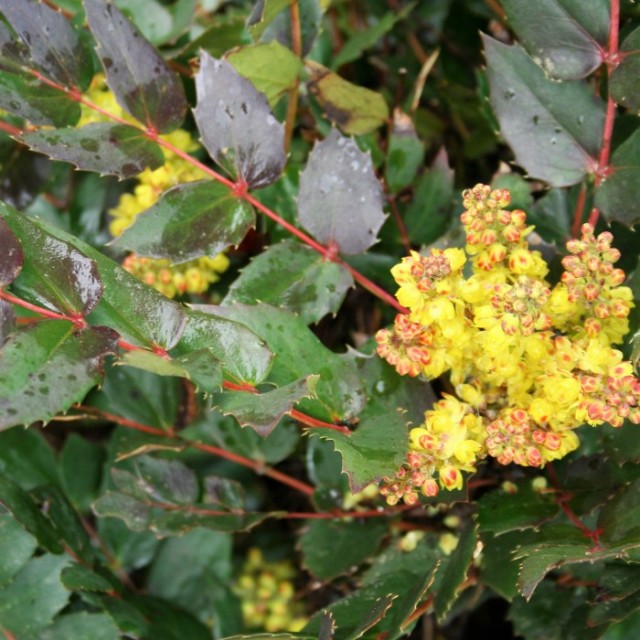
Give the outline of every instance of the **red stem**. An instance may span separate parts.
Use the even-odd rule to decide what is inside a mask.
[[[584,182],[580,185],[580,189],[576,203],[573,223],[571,231],[571,236],[575,238],[580,234],[580,230],[584,208],[586,200],[586,186]]]
[[[4,131],[12,136],[19,136],[22,132],[20,129],[4,121],[0,121],[0,130]]]
[[[86,322],[82,316],[69,316],[48,310],[48,309],[38,306],[23,300],[9,293],[2,289],[0,289],[0,298],[17,305],[35,312],[44,317],[51,319],[57,319],[69,321],[78,327],[83,328],[86,326]]]

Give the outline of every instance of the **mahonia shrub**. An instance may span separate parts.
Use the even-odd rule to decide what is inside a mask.
[[[580,446],[576,429],[584,424],[622,426],[625,420],[640,424],[640,381],[635,377],[633,366],[614,345],[620,343],[629,330],[628,317],[633,306],[631,289],[623,285],[625,273],[614,265],[621,253],[610,245],[614,236],[607,231],[595,236],[592,225],[583,224],[580,239],[569,240],[561,279],[553,288],[545,278],[549,270],[539,252],[530,250],[526,237],[534,228],[526,226],[526,213],[518,209],[509,212],[510,192],[480,184],[462,194],[465,211],[461,217],[467,243],[465,248],[431,249],[427,257],[414,252],[391,270],[400,287],[396,297],[410,312],[397,315],[393,328],[380,330],[376,336],[378,354],[392,364],[400,375],[437,377],[447,371],[456,394],[447,394],[425,413],[424,425],[411,429],[406,464],[391,478],[385,477],[382,492],[389,504],[418,502],[418,492],[430,497],[437,495],[439,488],[462,489],[464,471],[475,472],[477,463],[489,455],[502,464],[539,467],[563,457]]]
[[[431,0],[427,2],[308,0],[0,0],[0,638],[7,640],[378,640],[485,637],[561,640],[640,638],[640,381],[638,190],[640,182],[640,13],[633,3],[616,0]]]

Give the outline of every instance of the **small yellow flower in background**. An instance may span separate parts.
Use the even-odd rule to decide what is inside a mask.
[[[432,249],[425,257],[414,251],[391,270],[399,286],[397,298],[410,312],[397,315],[393,328],[377,332],[378,354],[394,366],[400,375],[422,376],[429,380],[447,372],[458,397],[446,394],[425,417],[425,423],[410,430],[406,463],[392,476],[383,478],[380,492],[389,504],[417,504],[420,495],[433,498],[441,488],[450,490],[463,488],[463,472],[474,472],[479,461],[489,456],[503,463],[542,468],[546,463],[563,457],[580,445],[575,430],[583,424],[621,426],[625,420],[640,424],[640,382],[634,375],[633,367],[613,345],[621,342],[629,329],[628,319],[633,297],[631,290],[623,285],[625,274],[614,266],[621,253],[610,245],[614,237],[607,232],[595,236],[592,226],[583,224],[580,239],[568,241],[562,280],[553,288],[545,279],[549,269],[539,253],[530,249],[526,237],[534,228],[526,226],[526,214],[521,210],[508,211],[510,192],[479,185],[463,193],[464,212],[461,217],[467,237],[466,249]],[[462,272],[467,262],[471,264],[469,275]]]
[[[245,625],[250,629],[262,629],[270,633],[286,631],[296,632],[303,628],[307,622],[302,603],[295,600],[295,594],[292,580],[296,574],[292,564],[286,561],[276,562],[267,562],[258,548],[251,548],[233,590],[240,598]]]
[[[123,267],[139,279],[155,288],[169,298],[188,293],[196,294],[205,292],[229,266],[229,259],[223,253],[213,257],[202,257],[175,266],[165,259],[156,259],[130,254],[123,263]],[[154,170],[146,169],[137,176],[137,183],[132,193],[123,194],[118,203],[109,213],[112,218],[108,228],[115,238],[134,222],[137,215],[151,207],[167,189],[180,184],[207,178],[203,172],[170,150],[162,148],[166,164]],[[103,74],[98,74],[93,80],[87,95],[91,101],[115,116],[135,122],[118,104],[114,95],[107,87]],[[187,154],[199,150],[199,145],[187,131],[179,129],[160,137]],[[78,126],[107,121],[106,117],[84,106]]]

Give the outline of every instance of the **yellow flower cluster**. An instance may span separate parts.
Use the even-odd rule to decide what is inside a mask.
[[[621,253],[611,246],[612,236],[608,231],[595,237],[592,226],[583,224],[581,238],[568,241],[561,281],[553,288],[545,279],[548,269],[539,253],[530,249],[525,238],[530,231],[523,210],[508,211],[509,191],[478,185],[462,194],[465,211],[461,217],[467,240],[466,248],[432,249],[426,257],[414,252],[391,270],[400,287],[396,297],[410,312],[397,315],[393,328],[380,330],[376,335],[377,351],[402,375],[436,377],[448,371],[455,395],[446,395],[425,416],[425,423],[411,430],[406,462],[393,477],[384,477],[381,492],[389,504],[418,502],[419,494],[435,496],[440,488],[459,489],[463,487],[463,471],[474,472],[478,462],[490,455],[502,464],[542,467],[547,462],[561,458],[580,445],[575,429],[584,423],[595,426],[606,422],[617,428],[627,419],[640,424],[640,382],[634,375],[633,367],[613,345],[621,342],[628,329],[628,317],[632,304],[632,291],[622,284],[626,275],[614,266]]]
[[[244,621],[249,629],[262,629],[271,633],[283,631],[296,632],[303,628],[307,621],[302,604],[294,599],[294,588],[291,580],[294,576],[294,571],[290,562],[268,562],[264,560],[261,551],[257,548],[251,548],[241,574],[234,587],[234,592],[240,597]]]
[[[185,293],[201,293],[207,290],[211,284],[219,280],[219,275],[229,267],[229,260],[223,253],[212,258],[204,257],[174,266],[167,260],[147,258],[132,254],[122,263],[125,269],[170,298]],[[117,237],[133,222],[138,214],[151,207],[166,190],[179,184],[202,179],[206,177],[202,171],[170,150],[162,147],[166,163],[155,170],[145,169],[137,178],[138,182],[133,192],[123,194],[116,207],[109,212],[113,219],[108,227],[112,235]],[[87,94],[89,100],[111,114],[134,122],[117,102],[115,96],[106,86],[104,77],[101,73],[94,78]],[[192,153],[198,149],[198,144],[187,131],[180,129],[160,137],[181,151]],[[96,111],[83,106],[82,116],[78,126],[104,121],[108,119]]]

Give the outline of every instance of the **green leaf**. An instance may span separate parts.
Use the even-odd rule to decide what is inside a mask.
[[[428,171],[419,178],[411,201],[404,216],[404,221],[412,243],[427,245],[432,243],[442,236],[451,223],[454,199],[454,173],[449,164],[446,151],[443,147],[436,156]]]
[[[62,476],[64,488],[67,496],[77,509],[84,511],[88,511],[92,502],[97,496],[102,476],[102,466],[105,458],[105,454],[100,445],[91,442],[75,433],[71,433],[65,440],[60,457],[60,469]]]
[[[71,591],[82,591],[103,592],[114,591],[114,586],[113,582],[102,575],[80,564],[74,564],[62,570],[61,581],[65,588]]]
[[[383,15],[380,19],[376,19],[372,26],[364,29],[359,29],[347,40],[333,60],[333,67],[336,69],[345,64],[353,61],[361,57],[364,51],[371,47],[394,27],[396,23],[406,18],[409,14],[416,6],[419,2],[410,2],[405,6],[398,10],[390,11]]]
[[[139,31],[112,3],[101,0],[84,0],[88,24],[98,44],[97,51],[106,72],[107,83],[116,96],[120,105],[139,121],[161,133],[166,133],[178,128],[182,123],[188,107],[181,79],[167,64],[159,53],[142,35]]]
[[[90,592],[83,592],[81,595],[83,600],[87,602],[93,607],[105,611],[111,618],[122,633],[136,637],[151,637],[146,635],[149,630],[149,622],[141,611],[130,602],[135,599],[130,595],[125,602],[123,599],[117,599],[110,595],[99,594]]]
[[[23,528],[13,517],[10,513],[0,513],[0,589],[9,582],[17,572],[23,568],[37,548],[37,540]]]
[[[474,525],[470,522],[461,533],[456,547],[449,558],[445,566],[434,601],[435,612],[439,620],[443,619],[450,610],[458,595],[458,590],[464,581],[472,561],[478,538]]]
[[[381,186],[375,174],[370,155],[361,151],[353,140],[343,136],[333,128],[329,135],[313,148],[304,171],[300,174],[300,187],[298,201],[300,223],[321,243],[327,246],[334,246],[343,254],[362,254],[377,241],[377,235],[385,219],[383,207]]]
[[[37,640],[117,640],[121,637],[111,616],[104,613],[77,612],[58,617],[53,624],[40,633]]]
[[[276,181],[282,173],[286,160],[284,149],[284,126],[274,118],[264,95],[258,92],[251,82],[243,77],[225,60],[217,60],[203,52],[200,69],[196,75],[197,104],[194,114],[204,145],[212,158],[223,167],[230,165],[234,167],[239,178],[252,188],[264,187]]]
[[[84,41],[77,34],[61,12],[52,9],[44,3],[25,0],[18,3],[8,0],[1,0],[0,9],[7,20],[29,49],[31,61],[44,75],[65,87],[78,87],[82,92],[88,88],[93,74],[93,66],[90,53]]]
[[[0,288],[5,286],[13,281],[20,271],[24,261],[24,256],[21,243],[11,230],[4,218],[0,217]]]
[[[640,92],[636,80],[640,71],[640,27],[633,30],[623,41],[620,47],[620,52],[624,54],[619,64],[614,68],[609,80],[609,88],[611,96],[617,103],[636,113],[640,110]]]
[[[301,46],[301,55],[304,59],[311,51],[317,36],[320,30],[323,11],[322,5],[326,8],[327,0],[297,0],[300,26]],[[289,49],[294,50],[296,45],[294,41],[293,32],[291,25],[291,11],[285,8],[277,13],[264,30],[258,39],[262,42],[276,41]],[[265,5],[268,9],[274,0],[266,0]],[[281,0],[275,0],[275,4],[279,4]],[[256,9],[262,1],[259,0]],[[256,36],[252,34],[255,40]]]
[[[322,580],[331,580],[343,574],[355,572],[358,566],[374,555],[388,530],[388,523],[381,519],[373,520],[312,520],[307,522],[307,526],[299,540],[299,545],[302,552],[304,565],[313,575]]]
[[[602,540],[610,544],[615,544],[636,540],[640,543],[640,506],[637,499],[640,488],[640,477],[619,492],[611,499],[607,503],[601,512],[598,521],[598,528],[603,530],[602,535]]]
[[[253,38],[256,40],[260,39],[266,29],[281,11],[293,4],[293,0],[258,0],[255,5],[248,19],[246,24]]]
[[[237,382],[256,384],[264,380],[271,366],[273,355],[263,339],[244,324],[228,318],[218,312],[218,308],[211,307],[211,313],[186,308],[187,322],[184,334],[176,349],[176,355],[181,356],[207,349],[211,349],[216,358],[222,363],[224,374]]]
[[[0,214],[8,226],[19,239],[26,254],[26,259],[19,277],[13,282],[13,288],[22,295],[50,309],[71,315],[86,315],[92,311],[98,303],[103,293],[103,286],[95,263],[71,244],[50,236],[38,224],[0,201]]]
[[[396,108],[393,118],[393,129],[389,138],[386,160],[385,173],[386,182],[392,193],[397,193],[412,183],[418,170],[423,163],[425,150],[424,145],[417,136],[411,117]]]
[[[15,329],[16,323],[16,318],[12,304],[7,302],[4,300],[0,300],[0,347],[2,346],[9,336]]]
[[[246,325],[265,342],[273,353],[277,354],[267,380],[281,387],[296,381],[311,374],[316,374],[320,376],[315,392],[318,399],[303,401],[300,406],[301,411],[311,412],[313,416],[331,421],[348,420],[358,414],[365,402],[364,392],[354,365],[338,355],[331,352],[318,340],[301,319],[291,313],[265,304],[245,305],[237,304],[233,306],[216,307],[204,305],[193,305],[198,309]]]
[[[534,490],[529,481],[518,483],[516,492],[507,492],[502,489],[495,489],[481,498],[478,502],[478,512],[477,519],[480,532],[491,532],[497,535],[511,531],[534,528],[557,515],[558,511],[558,506],[552,496]]]
[[[60,583],[60,573],[70,560],[65,556],[55,556],[47,554],[33,559],[17,574],[12,582],[0,590],[0,618],[3,628],[19,638],[29,637],[45,628],[57,613],[66,606],[70,594]]]
[[[264,94],[272,108],[290,90],[295,87],[302,69],[302,61],[290,50],[274,40],[266,44],[259,44],[241,47],[230,52],[226,58],[240,75],[250,81],[259,92]]]
[[[13,333],[0,350],[0,429],[20,424],[28,425],[39,420],[47,422],[60,412],[65,411],[75,402],[80,402],[89,390],[102,380],[102,366],[105,355],[114,351],[116,343],[116,333],[105,327],[99,327],[75,330],[72,323],[60,320],[44,320]]]
[[[552,186],[566,186],[577,183],[596,168],[604,121],[604,110],[601,101],[594,98],[588,86],[578,82],[555,82],[547,78],[542,70],[518,46],[508,46],[483,35],[491,94],[491,104],[500,123],[502,136],[514,151],[517,163],[524,167],[531,177],[544,180]]]
[[[305,64],[309,77],[307,84],[307,89],[318,101],[329,119],[347,134],[356,135],[362,135],[373,131],[384,124],[389,116],[388,106],[383,96],[371,90],[351,83],[316,62],[307,59]]]
[[[622,428],[613,428],[607,429],[603,435],[603,449],[606,454],[612,456],[619,464],[628,461],[636,463],[640,462],[640,442],[635,432],[632,424],[628,423]]]
[[[186,44],[184,48],[180,52],[181,55],[195,54],[202,49],[214,57],[220,58],[227,52],[236,46],[242,39],[245,29],[245,21],[243,16],[223,14],[218,13],[215,22],[209,25],[203,33]]]
[[[81,112],[79,103],[71,100],[62,92],[46,85],[30,76],[15,75],[0,69],[0,108],[23,118],[35,125],[42,125],[59,127],[74,126],[79,120]]]
[[[528,210],[528,221],[536,226],[536,231],[548,242],[554,242],[558,245],[562,245],[570,235],[570,229],[575,207],[572,201],[571,193],[564,189],[552,188]]]
[[[115,175],[122,179],[134,177],[146,169],[156,169],[165,163],[165,158],[159,146],[144,135],[140,129],[127,125],[108,123],[91,123],[79,128],[50,129],[28,132],[21,135],[20,139],[33,150],[45,154],[53,159],[71,163],[78,169],[96,172],[102,175],[110,174]]]
[[[142,256],[170,259],[174,263],[180,263],[205,255],[214,256],[231,245],[238,245],[251,227],[255,226],[255,215],[252,207],[246,202],[237,198],[229,188],[215,181],[206,180],[179,185],[169,190],[150,208],[135,217],[135,222],[111,243],[117,247],[131,250]]]
[[[299,243],[290,240],[272,246],[254,259],[234,282],[224,300],[224,304],[244,303],[249,304],[262,302],[285,308],[297,314],[308,324],[318,321],[328,313],[336,314],[347,292],[353,284],[353,279],[349,272],[335,263],[324,260],[317,252]]]
[[[626,597],[611,599],[598,602],[592,605],[589,615],[589,623],[595,625],[614,622],[619,622],[626,619],[634,613],[640,610],[640,592],[637,591]]]
[[[318,376],[308,376],[303,379],[264,393],[253,393],[245,391],[226,391],[220,394],[214,394],[212,398],[212,405],[226,415],[233,415],[242,427],[248,426],[254,429],[260,435],[265,437],[270,434],[285,414],[289,414],[296,404],[304,398],[314,397]]]
[[[561,80],[573,80],[583,78],[595,71],[603,62],[608,36],[609,14],[608,2],[604,0],[586,3],[575,0],[543,0],[534,4],[521,0],[503,0],[503,7],[510,25],[518,36],[520,42],[529,54],[544,70],[549,77]]]
[[[595,191],[595,205],[602,210],[608,220],[615,220],[627,225],[632,226],[640,220],[640,215],[636,207],[640,194],[640,130],[637,130],[619,146],[612,155],[608,169],[610,174]]]

